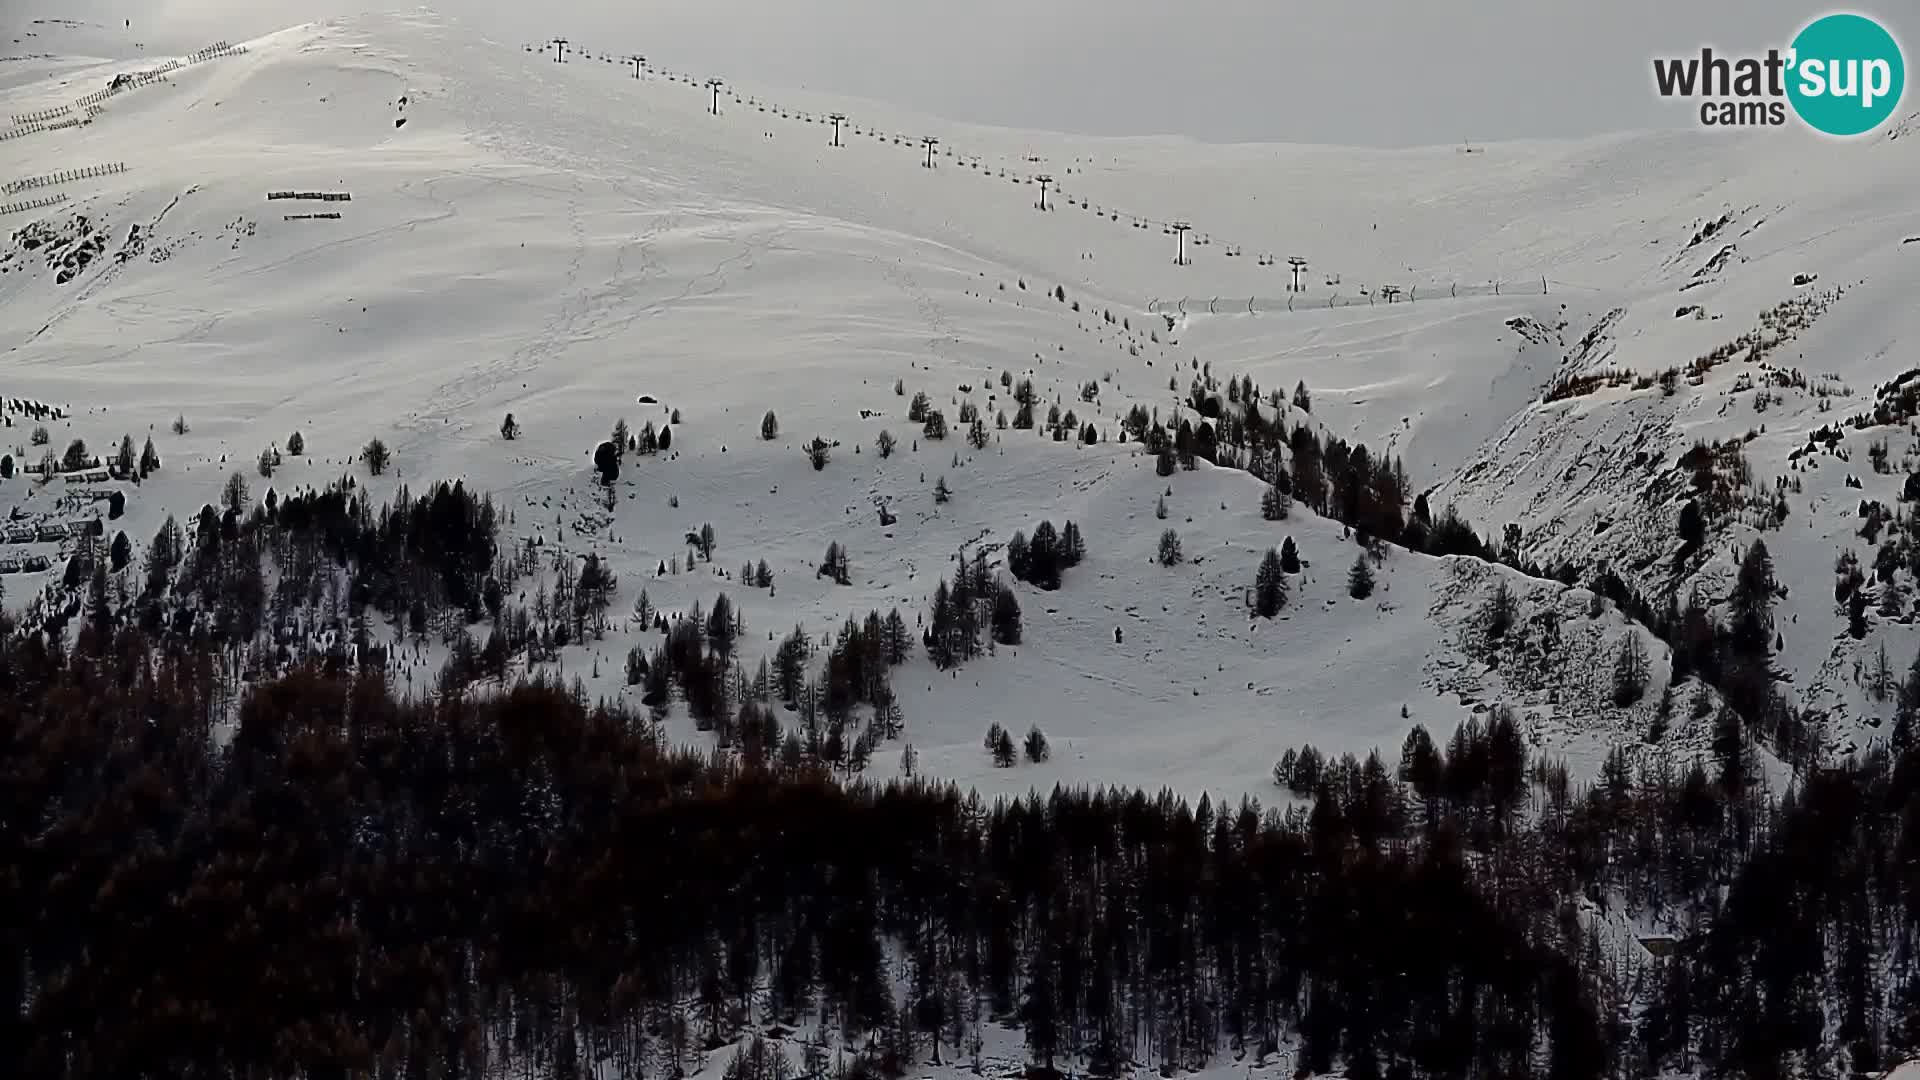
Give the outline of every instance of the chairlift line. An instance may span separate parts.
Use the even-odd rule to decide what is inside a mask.
[[[890,137],[878,130],[849,123],[844,113],[834,112],[823,116],[804,111],[783,109],[728,89],[729,100],[789,119],[833,125],[831,147],[844,147],[844,134],[865,135],[884,141]],[[1072,196],[1050,174],[1010,175],[1003,166],[996,173],[1016,184],[1032,183],[1041,188],[1037,208],[1043,211],[1055,208],[1047,203],[1049,195],[1066,198],[1069,203],[1119,222],[1122,212]],[[1176,240],[1175,265],[1191,265],[1187,245],[1190,236],[1194,246],[1211,246],[1212,235],[1195,231],[1190,221],[1161,221],[1129,213],[1129,223],[1138,230],[1156,226]],[[941,154],[984,172],[987,167],[981,158],[962,154],[931,135],[917,140],[926,152],[921,165],[929,170],[936,167],[935,158]],[[597,56],[588,46],[576,46],[566,38],[558,36],[541,45],[523,45],[524,52],[553,50],[553,61],[564,64],[572,53],[592,60]],[[644,79],[648,69],[647,57],[637,54],[619,57],[604,52],[597,55],[603,62],[631,64],[634,79]],[[1293,277],[1288,289],[1296,293],[1307,291],[1303,278],[1309,264],[1303,256],[1286,258]],[[711,94],[710,113],[720,116],[720,95],[725,86],[724,80],[710,77],[703,82]],[[1402,290],[1395,286],[1383,286],[1374,293],[1392,303],[1403,297],[1412,300],[1417,290]],[[657,74],[695,86],[703,85],[694,75],[655,68]],[[1278,266],[1279,257],[1270,252],[1256,256],[1256,266]],[[1225,254],[1229,257],[1245,257],[1244,245],[1227,244]],[[1341,284],[1340,274],[1326,274],[1325,285],[1332,290]],[[902,133],[890,136],[895,145],[910,145],[914,139]],[[1477,152],[1471,140],[1463,140],[1463,152]],[[1495,296],[1501,293],[1501,282],[1488,283]],[[1043,160],[1029,153],[1024,160],[1035,162]],[[1249,297],[1249,313],[1257,308],[1253,298]]]

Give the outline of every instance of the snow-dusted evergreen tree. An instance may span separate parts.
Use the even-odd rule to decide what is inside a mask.
[[[1269,521],[1285,521],[1291,513],[1292,498],[1276,484],[1269,484],[1263,494],[1261,506],[1263,519]]]
[[[1184,561],[1181,541],[1176,531],[1168,528],[1160,535],[1156,560],[1163,567],[1177,566]]]
[[[1063,526],[1060,539],[1061,549],[1061,562],[1063,567],[1070,568],[1078,565],[1085,557],[1086,550],[1082,532],[1074,521],[1067,521]]]
[[[1030,762],[1037,764],[1045,763],[1050,756],[1050,746],[1044,734],[1036,724],[1031,727],[1024,743],[1024,747],[1027,758]]]
[[[994,763],[997,767],[1009,768],[1017,763],[1018,755],[1016,745],[1009,732],[995,723],[990,752]]]
[[[1347,585],[1350,596],[1355,599],[1366,599],[1372,594],[1375,583],[1373,572],[1368,562],[1366,554],[1362,551],[1356,558],[1349,572]]]

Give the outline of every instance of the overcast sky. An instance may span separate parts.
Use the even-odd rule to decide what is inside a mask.
[[[765,85],[808,88],[878,99],[950,119],[1097,134],[1182,134],[1211,141],[1281,141],[1401,145],[1580,135],[1631,128],[1693,126],[1692,110],[1653,97],[1651,57],[1696,52],[1702,45],[1757,50],[1778,43],[1827,7],[1804,0],[1267,0],[469,0],[441,0],[432,6],[513,41],[562,35],[611,50],[640,52],[672,66]],[[391,3],[381,0],[2,0],[0,4],[163,23],[178,32],[236,40],[305,19]],[[1856,9],[1883,17],[1912,1]],[[1914,64],[1912,33],[1892,20]]]

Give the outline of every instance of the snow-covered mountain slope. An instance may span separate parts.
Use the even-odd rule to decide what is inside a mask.
[[[123,526],[136,543],[215,497],[230,472],[285,492],[355,473],[377,491],[460,476],[511,510],[508,539],[612,560],[625,608],[642,588],[668,613],[729,593],[748,618],[748,660],[797,623],[819,639],[874,607],[915,617],[957,553],[1049,519],[1080,524],[1090,555],[1054,594],[1022,588],[1026,642],[944,674],[920,658],[894,679],[922,768],[993,792],[1068,781],[1266,793],[1274,759],[1290,747],[1393,754],[1413,722],[1438,734],[1495,700],[1523,709],[1536,744],[1591,776],[1610,747],[1639,743],[1667,667],[1653,640],[1655,692],[1628,710],[1607,701],[1607,667],[1629,625],[1587,597],[1464,560],[1390,552],[1373,598],[1351,600],[1344,579],[1359,550],[1341,526],[1297,508],[1288,522],[1262,521],[1256,480],[1208,466],[1162,479],[1117,422],[1137,402],[1171,419],[1200,367],[1283,391],[1304,380],[1326,430],[1403,456],[1413,482],[1491,533],[1514,521],[1537,561],[1627,562],[1642,585],[1672,541],[1677,502],[1658,479],[1693,441],[1769,427],[1747,450],[1757,482],[1784,474],[1788,452],[1903,369],[1920,269],[1920,217],[1907,194],[1920,139],[1829,145],[1780,134],[1734,139],[1672,135],[1394,152],[1087,138],[946,124],[877,105],[726,84],[715,102],[704,73],[635,72],[589,47],[564,62],[417,12],[315,24],[173,61],[127,47],[112,28],[36,26],[35,54],[6,63],[4,113],[26,119],[0,145],[6,204],[65,198],[0,216],[0,396],[59,406],[51,447],[153,436],[166,467],[130,495]],[[1850,493],[1831,462],[1809,473],[1776,555],[1791,594],[1783,673],[1867,715],[1857,685],[1839,690],[1828,579]],[[1805,371],[1808,387],[1753,415],[1759,362],[1731,361],[1666,395],[1625,385],[1545,403],[1557,381],[1616,369],[1653,376],[1756,328],[1761,310],[1839,287],[1845,293],[1766,363]],[[988,446],[925,439],[904,414],[916,391],[944,410],[1011,411],[1003,370],[1101,430],[1095,446],[990,426]],[[617,420],[673,428],[669,452],[628,462],[611,513],[592,479],[591,451]],[[1250,620],[1243,601],[1262,551],[1290,535],[1307,563],[1283,619]],[[1539,621],[1490,669],[1476,620],[1495,575],[1510,581]],[[565,674],[616,695],[627,645],[653,635],[624,629],[564,655]],[[995,770],[979,742],[991,722],[1045,728],[1055,748],[1049,763]],[[0,501],[33,518],[91,516],[19,477],[0,483]],[[706,522],[719,537],[712,563],[656,577]],[[853,585],[833,586],[812,571],[830,541],[850,549]],[[254,459],[298,430],[308,449],[263,481]],[[393,446],[395,469],[370,481],[353,458],[375,436]],[[30,417],[14,409],[4,439],[17,460],[38,460]],[[1266,299],[1205,314],[1160,315],[1179,297]],[[1912,627],[1889,620],[1867,641],[1911,657]],[[733,568],[764,558],[776,572],[773,592],[743,586]],[[1178,530],[1189,561],[1166,569],[1153,556],[1164,528]],[[50,579],[21,573],[4,580],[13,607]],[[1724,579],[1727,540],[1715,538],[1712,560],[1684,576]],[[1176,265],[1172,221],[1191,221],[1191,265]],[[1866,476],[1864,495],[1892,504],[1899,476]],[[1309,259],[1303,292],[1287,293],[1289,255]],[[1698,748],[1704,735],[1680,720],[1666,747]],[[802,450],[816,436],[836,444],[819,472]],[[350,200],[268,199],[269,192],[350,193]],[[831,112],[845,113],[844,147],[829,146]],[[891,459],[874,451],[883,428],[901,440]],[[82,106],[122,73],[135,85]],[[1847,388],[1825,415],[1812,391]],[[1397,283],[1417,300],[1369,303]],[[509,411],[525,434],[499,437]]]

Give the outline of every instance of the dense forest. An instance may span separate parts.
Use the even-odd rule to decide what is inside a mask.
[[[0,1054],[34,1076],[383,1076],[583,1075],[592,1061],[614,1062],[630,1076],[677,1075],[748,1032],[792,1033],[817,1018],[841,1052],[807,1052],[791,1071],[900,1075],[917,1062],[975,1057],[983,1024],[1020,1023],[1034,1067],[1092,1074],[1189,1068],[1298,1045],[1304,1070],[1390,1077],[1646,1075],[1656,1064],[1759,1077],[1867,1069],[1917,1045],[1920,1002],[1912,992],[1915,889],[1920,887],[1920,754],[1908,748],[1821,770],[1776,802],[1725,768],[1634,776],[1618,756],[1592,791],[1570,791],[1564,772],[1533,760],[1501,714],[1437,740],[1415,728],[1398,762],[1298,755],[1285,778],[1305,799],[1280,806],[1195,804],[1144,791],[1066,791],[993,805],[932,782],[838,783],[811,733],[784,740],[781,709],[759,708],[764,740],[800,743],[796,756],[688,755],[664,748],[651,720],[542,682],[400,702],[375,668],[331,670],[319,660],[245,690],[230,739],[213,738],[222,692],[208,648],[90,621],[76,642],[10,628],[0,652]],[[1696,927],[1662,963],[1622,964],[1594,917],[1618,905],[1686,915]],[[1920,708],[1920,677],[1901,687],[1904,713]]]
[[[1896,711],[1891,737],[1854,761],[1828,762],[1767,678],[1774,583],[1763,543],[1752,545],[1729,597],[1649,602],[1603,569],[1591,584],[1674,647],[1675,678],[1696,677],[1691,701],[1661,700],[1656,728],[1679,708],[1715,716],[1709,761],[1612,755],[1595,786],[1576,788],[1562,765],[1535,757],[1503,708],[1450,732],[1409,731],[1397,761],[1292,750],[1276,765],[1272,806],[1116,790],[1065,790],[995,803],[917,776],[910,745],[892,782],[875,754],[903,729],[889,674],[919,647],[942,669],[1021,641],[1019,600],[979,553],[956,564],[920,617],[873,611],[820,642],[796,627],[751,674],[738,654],[747,614],[728,597],[669,618],[638,591],[630,618],[660,637],[626,657],[638,711],[515,671],[607,630],[616,581],[601,560],[500,546],[493,504],[454,483],[372,504],[352,481],[256,503],[239,475],[183,529],[169,518],[135,567],[125,535],[83,537],[60,590],[0,629],[0,1051],[30,1076],[376,1077],[680,1076],[723,1061],[728,1080],[902,1076],[930,1061],[987,1072],[984,1034],[1003,1024],[1021,1031],[1031,1073],[1109,1075],[1291,1060],[1301,1073],[1375,1077],[1641,1077],[1672,1069],[1761,1078],[1870,1072],[1920,1049],[1916,901],[1920,883],[1920,664],[1883,682]],[[1202,425],[1129,415],[1127,429],[1170,472],[1203,457],[1262,477],[1264,516],[1283,520],[1295,498],[1379,543],[1519,562],[1410,492],[1398,463],[1262,416],[1250,381],[1198,399]],[[1087,553],[1079,528],[1041,522],[1004,552],[1014,579],[1051,591]],[[450,645],[429,697],[396,693],[392,652],[433,635]],[[716,739],[710,755],[672,750],[658,723],[677,702]],[[1616,694],[1644,692],[1646,657],[1633,637],[1616,665]],[[1501,584],[1478,617],[1489,641],[1514,622],[1514,598]],[[1790,790],[1770,791],[1757,764],[1761,745],[1795,768]],[[1012,732],[995,723],[984,748],[1000,766],[1017,759]],[[1039,702],[1026,742],[1030,761],[1047,754]],[[848,554],[834,543],[819,574],[846,581]],[[689,536],[688,568],[714,548],[707,526]],[[765,563],[742,570],[741,588],[772,588]]]

